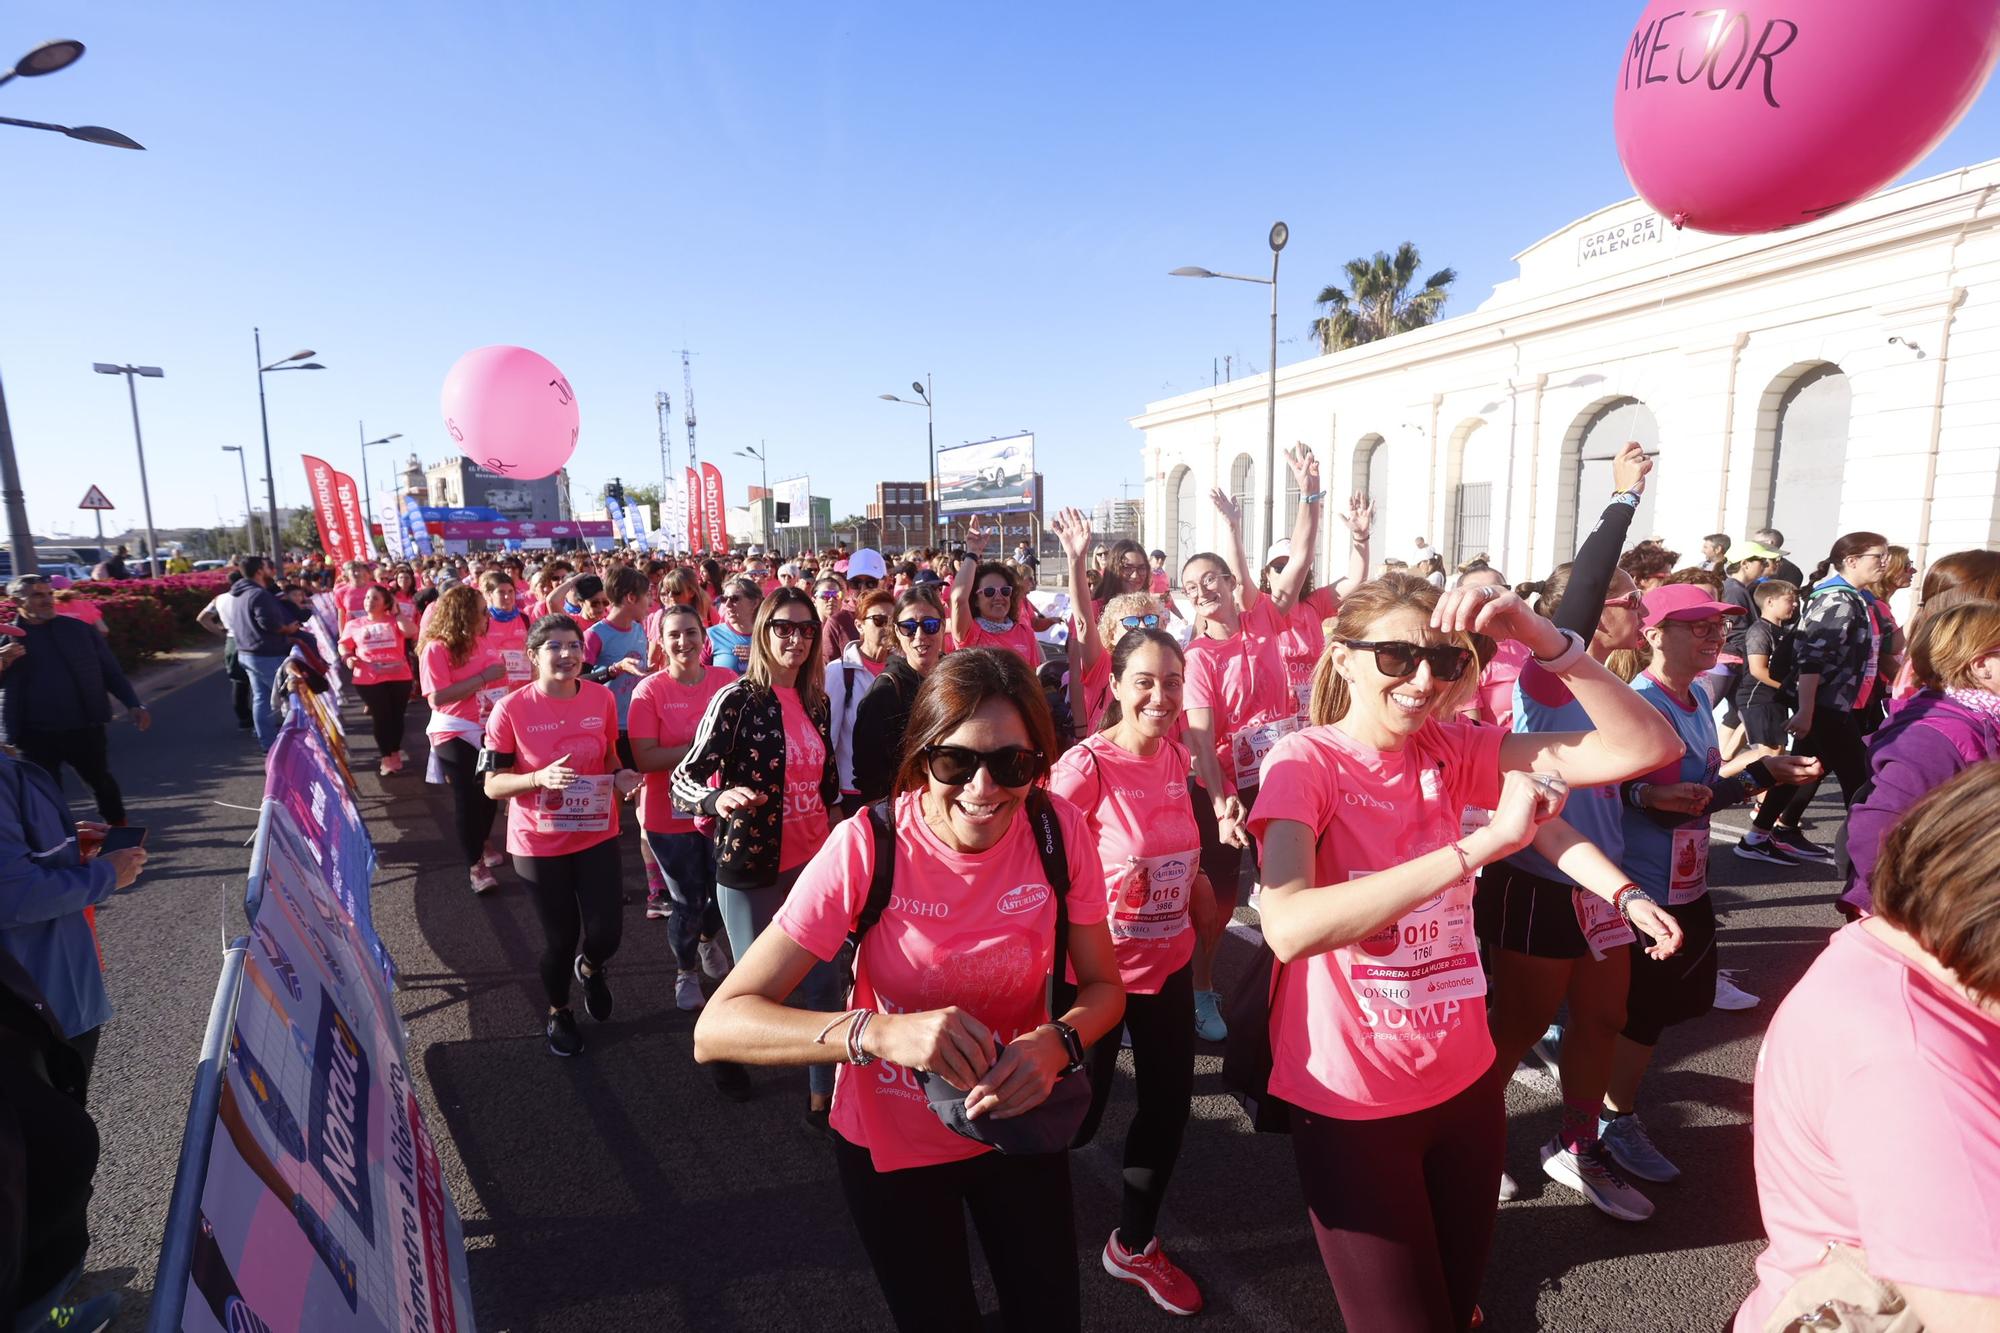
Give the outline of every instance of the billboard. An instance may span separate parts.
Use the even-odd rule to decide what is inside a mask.
[[[938,509],[941,516],[1010,512],[1034,508],[1034,435],[1026,433],[944,448],[937,451]]]
[[[799,477],[780,481],[771,488],[771,497],[773,504],[789,504],[789,515],[783,519],[774,519],[774,526],[790,528],[805,528],[811,526],[810,509],[810,486],[809,477]],[[774,507],[773,514],[778,513]]]

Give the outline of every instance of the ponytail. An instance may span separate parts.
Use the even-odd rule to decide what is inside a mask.
[[[1827,556],[1815,566],[1808,576],[1806,582],[1809,588],[1818,583],[1831,572],[1838,573],[1846,560],[1874,545],[1887,545],[1887,539],[1882,534],[1864,531],[1846,533],[1835,541]]]

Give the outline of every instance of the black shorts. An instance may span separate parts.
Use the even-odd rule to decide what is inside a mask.
[[[1533,873],[1503,860],[1483,867],[1476,882],[1474,904],[1476,933],[1484,944],[1533,957],[1568,960],[1587,956],[1590,952],[1576,915],[1572,886]]]
[[[1706,1014],[1713,1005],[1717,970],[1716,919],[1712,896],[1706,893],[1692,903],[1669,907],[1661,894],[1661,906],[1679,921],[1685,937],[1680,951],[1662,962],[1651,958],[1638,941],[1629,945],[1631,964],[1626,1023],[1622,1035],[1633,1042],[1649,1047],[1657,1044],[1666,1027]]]
[[[1208,877],[1216,902],[1227,912],[1232,911],[1237,902],[1243,859],[1249,856],[1254,871],[1258,863],[1255,842],[1246,850],[1222,842],[1211,796],[1199,782],[1189,777],[1189,795],[1200,839],[1200,862],[1203,873]],[[1255,789],[1237,793],[1247,815],[1256,798]]]
[[[1767,746],[1782,751],[1787,750],[1788,738],[1785,728],[1790,716],[1790,707],[1775,696],[1767,694],[1762,701],[1740,703],[1739,708],[1746,730],[1746,740],[1749,744]]]

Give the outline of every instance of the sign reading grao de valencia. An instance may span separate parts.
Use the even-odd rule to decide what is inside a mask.
[[[1664,237],[1666,221],[1655,212],[1642,217],[1584,233],[1578,238],[1577,262],[1580,266],[1616,253],[1659,243]]]

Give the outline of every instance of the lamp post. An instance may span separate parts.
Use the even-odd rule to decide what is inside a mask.
[[[928,481],[926,493],[926,520],[928,527],[928,541],[931,546],[936,546],[936,508],[937,504],[934,429],[934,415],[931,391],[931,376],[928,372],[924,382],[912,382],[912,391],[919,396],[916,401],[903,399],[894,394],[884,393],[877,396],[882,400],[910,405],[921,405],[925,407],[927,416]]]
[[[738,455],[754,459],[760,463],[760,488],[765,491],[763,502],[763,518],[760,522],[760,531],[768,554],[774,545],[773,526],[774,505],[768,487],[767,448],[762,440],[756,449],[746,446],[733,451]]]
[[[245,554],[253,553],[256,547],[254,528],[254,511],[251,502],[244,448],[240,446],[221,446],[223,451],[236,453],[239,458],[239,466],[242,473],[242,480],[245,511],[246,537]]]
[[[253,338],[259,370],[259,398],[267,492],[268,528],[274,564],[281,575],[283,570],[282,543],[275,492],[275,470],[272,465],[270,442],[263,376],[267,373],[284,370],[323,370],[324,366],[310,359],[316,354],[309,349],[296,352],[290,356],[269,364],[263,363],[261,355],[261,330],[253,327]]]
[[[1216,272],[1190,265],[1172,270],[1170,276],[1227,279],[1269,285],[1271,292],[1269,356],[1267,403],[1267,483],[1265,488],[1263,534],[1253,548],[1267,549],[1278,538],[1275,529],[1275,494],[1278,487],[1278,456],[1275,444],[1275,397],[1277,340],[1279,255],[1289,240],[1289,228],[1282,220],[1271,226],[1268,241],[1272,256],[1271,278]]]
[[[145,520],[150,574],[157,579],[163,572],[155,538],[149,488],[136,395],[136,377],[161,378],[164,373],[160,367],[93,363],[94,371],[101,374],[126,376],[128,385],[142,491],[143,512]]]
[[[368,530],[368,512],[372,502],[366,452],[368,448],[386,444],[401,438],[400,433],[395,433],[373,440],[366,439],[363,423],[357,420],[358,436],[361,440],[361,453],[363,477],[363,494],[360,501],[363,519],[363,532],[368,548],[367,554],[371,562],[374,555],[372,534]]]
[[[84,54],[85,44],[71,39],[57,39],[40,44],[18,60],[13,67],[0,75],[0,86],[18,77],[37,77],[59,71],[74,63]],[[97,126],[69,126],[0,116],[0,124],[56,132],[80,141],[143,151],[143,145],[116,131]]]

